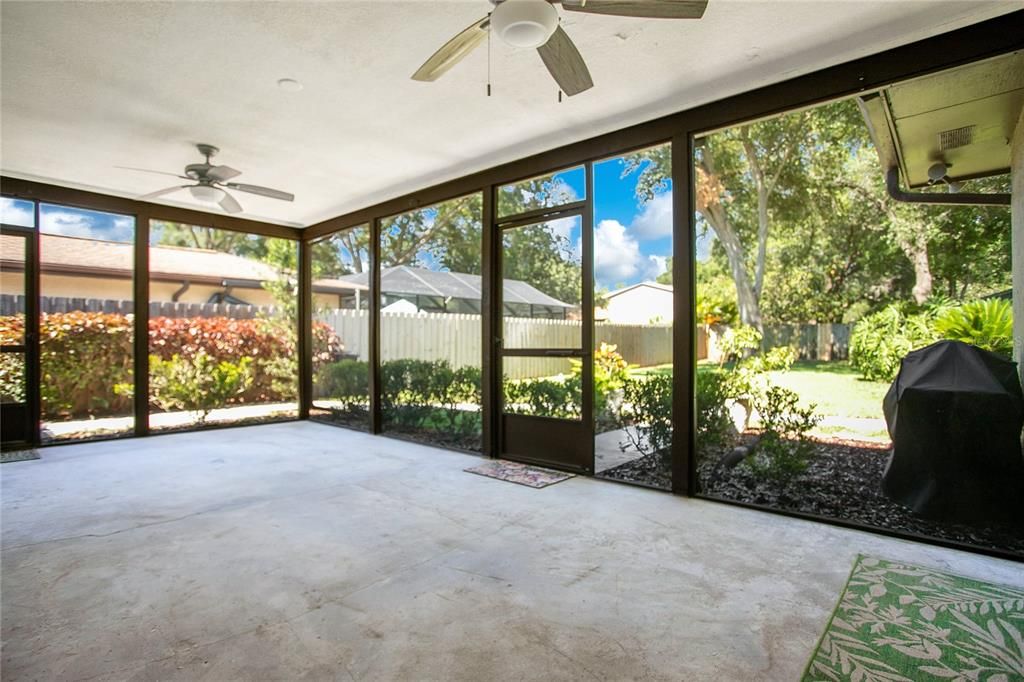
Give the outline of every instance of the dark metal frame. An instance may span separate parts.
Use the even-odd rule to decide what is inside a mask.
[[[554,466],[588,474],[594,471],[594,438],[593,391],[589,389],[593,384],[592,350],[594,329],[593,322],[593,184],[592,161],[583,163],[586,199],[554,207],[544,207],[494,219],[485,230],[491,240],[493,271],[489,279],[493,292],[491,299],[496,320],[494,332],[493,355],[486,360],[495,365],[490,374],[493,388],[490,397],[482,406],[485,413],[491,413],[498,426],[496,436],[489,444],[488,451],[495,455],[547,466]],[[549,221],[579,216],[581,228],[581,336],[579,348],[505,348],[503,341],[504,303],[502,297],[504,247],[502,236],[506,230],[512,230]],[[578,357],[582,361],[581,419],[573,420],[529,415],[507,414],[503,411],[502,370],[504,357]],[[496,204],[498,187],[492,187],[492,200]]]
[[[676,287],[673,361],[676,367],[673,414],[676,431],[672,453],[673,493],[696,495],[693,457],[695,424],[694,245],[694,202],[691,188],[694,135],[881,88],[889,84],[1024,49],[1024,11],[1018,11],[963,28],[667,116],[500,165],[317,223],[302,230],[215,214],[141,202],[11,178],[1,178],[3,195],[135,215],[138,229],[150,219],[164,219],[309,242],[347,228],[371,224],[371,263],[370,312],[372,432],[380,432],[379,369],[379,219],[480,191],[484,192],[483,239],[484,309],[482,321],[484,421],[484,454],[497,453],[498,417],[488,406],[495,406],[500,385],[495,359],[500,320],[494,283],[500,241],[496,239],[495,193],[498,186],[668,142],[672,143],[674,258]],[[300,325],[300,347],[308,353],[311,319],[309,249],[300,246]],[[767,511],[949,546],[956,544],[839,520],[767,509]],[[139,247],[136,252],[135,302],[148,298],[147,249]],[[136,325],[136,377],[145,378],[146,337],[140,312]],[[302,361],[300,413],[305,415],[310,403],[310,362]],[[145,426],[140,430],[138,390],[136,401],[136,435],[145,435]],[[964,545],[971,551],[1006,556],[1000,553]]]
[[[39,215],[41,203],[72,207],[133,217],[135,224],[133,261],[133,368],[134,390],[133,399],[134,437],[154,435],[149,428],[149,283],[149,241],[151,220],[161,220],[213,227],[218,229],[293,240],[298,244],[301,271],[305,249],[300,229],[217,214],[156,204],[4,176],[0,180],[0,196],[32,201],[35,207],[35,228],[16,228],[20,231],[30,230],[33,234],[28,241],[32,260],[25,262],[35,295],[26,298],[26,361],[29,366],[28,404],[34,423],[32,445],[40,445],[41,413],[39,350],[39,296],[40,288],[39,243],[41,237]],[[300,271],[300,295],[298,339],[303,358],[309,358],[309,327],[304,324],[302,300],[308,292],[307,280]],[[299,419],[308,394],[302,384],[307,371],[300,358]],[[202,426],[201,430],[237,427],[236,424]],[[122,434],[87,439],[91,441],[126,437]],[[46,447],[70,444],[77,441],[46,443]]]
[[[18,417],[22,421],[27,437],[23,440],[8,442],[4,446],[25,447],[35,447],[39,445],[40,424],[38,417],[40,413],[40,377],[38,344],[39,328],[39,300],[38,293],[39,285],[38,258],[38,234],[35,228],[3,224],[0,228],[0,234],[15,236],[24,240],[24,276],[25,316],[22,343],[4,346],[3,351],[22,354],[24,366],[25,401]],[[35,224],[39,222],[39,204],[34,202],[33,209]],[[4,410],[10,412],[11,408]]]

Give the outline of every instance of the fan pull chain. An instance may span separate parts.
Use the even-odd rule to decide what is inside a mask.
[[[492,30],[488,22],[487,47],[487,96],[491,97],[491,36]]]
[[[560,88],[558,91],[558,102],[561,103],[562,101],[562,91]]]

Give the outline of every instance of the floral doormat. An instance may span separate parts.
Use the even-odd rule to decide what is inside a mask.
[[[998,585],[913,565],[858,556],[844,591],[804,675],[803,680],[878,680],[882,681],[957,680],[1007,681],[1024,679],[1024,589]]]
[[[468,468],[463,471],[536,488],[542,488],[572,478],[573,474],[542,468],[504,460],[493,460],[480,465]]]

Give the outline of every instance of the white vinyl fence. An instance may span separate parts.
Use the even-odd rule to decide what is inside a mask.
[[[398,359],[447,360],[452,367],[480,366],[482,354],[481,341],[481,315],[466,314],[417,313],[381,313],[381,361]],[[620,325],[600,323],[595,326],[595,343],[604,342],[614,344],[628,363],[643,366],[653,366],[671,362],[672,330],[671,325]],[[528,318],[505,318],[505,348],[564,348],[579,347],[581,330],[580,321]],[[343,342],[346,353],[365,361],[369,359],[368,346],[369,315],[366,310],[333,309],[317,312],[316,319],[332,327]],[[572,366],[566,358],[518,357],[506,360],[503,370],[506,376],[516,379],[546,376],[569,372]]]

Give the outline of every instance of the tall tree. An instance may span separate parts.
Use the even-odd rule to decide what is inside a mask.
[[[744,324],[760,327],[762,323],[760,304],[767,264],[768,243],[773,221],[780,207],[771,200],[778,195],[792,191],[791,184],[800,173],[799,151],[808,144],[809,114],[803,112],[740,126],[702,138],[695,153],[695,204],[700,217],[713,231],[727,259],[736,288],[740,320]],[[653,152],[641,152],[626,159],[626,172],[640,172],[636,191],[641,200],[648,201],[666,184],[671,172],[669,153],[660,147]]]

